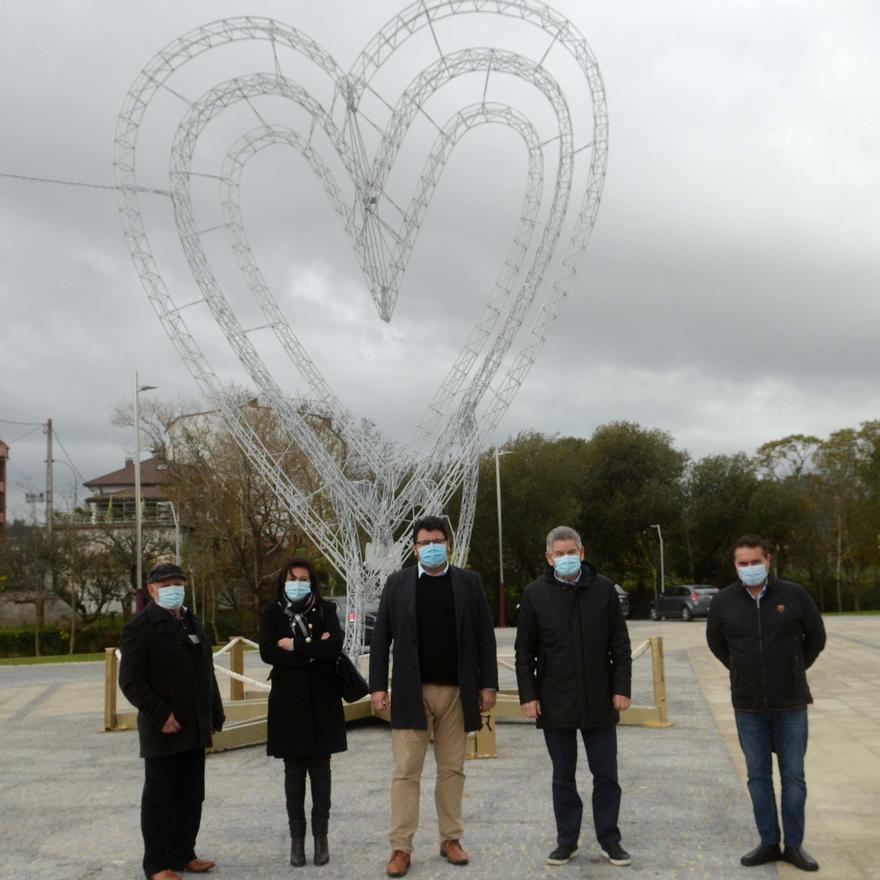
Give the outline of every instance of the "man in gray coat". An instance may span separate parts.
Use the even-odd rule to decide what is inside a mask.
[[[550,865],[564,865],[578,847],[583,807],[575,782],[578,730],[584,743],[593,780],[592,807],[595,830],[602,852],[614,866],[630,865],[630,856],[621,845],[621,834],[617,824],[621,795],[618,779],[616,726],[620,712],[630,707],[631,653],[628,632],[613,583],[584,561],[584,547],[578,532],[562,525],[549,532],[546,542],[546,568],[542,577],[525,587],[520,607],[516,645],[516,667],[522,713],[535,721],[543,733],[553,767],[552,790],[558,844],[546,859]]]
[[[453,865],[466,865],[469,857],[459,844],[463,831],[461,814],[467,732],[481,728],[481,714],[494,706],[498,684],[495,636],[491,617],[479,574],[448,564],[449,532],[447,521],[440,517],[423,517],[413,525],[413,553],[419,563],[390,576],[384,588],[374,628],[370,654],[370,687],[374,709],[378,711],[388,708],[389,653],[393,650],[393,681],[391,705],[392,745],[395,767],[391,790],[391,816],[389,836],[392,854],[385,873],[395,878],[406,874],[410,865],[413,839],[419,820],[420,779],[431,731],[437,768],[435,795],[440,836],[440,855]]]

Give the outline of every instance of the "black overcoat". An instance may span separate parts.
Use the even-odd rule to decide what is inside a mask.
[[[311,625],[309,642],[285,611],[286,602],[283,598],[265,606],[262,615],[260,635],[260,653],[262,660],[273,667],[270,674],[271,688],[268,703],[267,754],[279,758],[297,758],[327,756],[347,749],[345,721],[341,695],[334,664],[342,649],[342,631],[338,620],[335,603],[319,599],[313,608],[302,616],[306,625]],[[277,642],[283,638],[294,638],[294,651],[288,651],[278,647]],[[320,639],[323,632],[329,632],[329,639]]]
[[[212,745],[212,732],[221,730],[225,718],[214,672],[212,646],[201,622],[188,610],[184,610],[200,642],[195,645],[172,613],[151,602],[146,609],[131,619],[123,628],[120,646],[121,655],[119,682],[123,694],[138,710],[138,725],[141,757],[159,757]],[[161,729],[172,712],[182,729],[173,735],[162,733]]]
[[[821,616],[809,593],[796,583],[770,578],[767,584],[767,590],[759,605],[739,580],[715,595],[710,606],[706,632],[708,644],[713,653],[729,669],[733,707],[742,711],[763,711],[799,708],[813,702],[805,673],[825,646],[826,634]]]
[[[526,587],[521,600],[515,649],[520,703],[540,700],[541,714],[537,721],[538,728],[589,728],[616,724],[620,716],[611,703],[614,695],[631,696],[631,650],[628,632],[613,583],[583,562],[580,582],[574,588],[564,589],[549,565],[543,576]]]
[[[381,597],[370,648],[370,692],[388,691],[390,652],[393,657],[391,697],[391,727],[401,729],[427,730],[427,721],[422,698],[422,685],[419,665],[416,611],[416,589],[419,568],[415,565],[395,573],[388,578]],[[459,687],[466,731],[479,730],[482,724],[479,704],[479,690],[498,688],[496,645],[493,624],[480,577],[477,572],[449,566],[456,615]]]

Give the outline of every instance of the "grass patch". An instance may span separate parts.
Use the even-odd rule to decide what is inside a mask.
[[[28,657],[0,658],[0,666],[37,665],[79,662],[103,661],[106,655],[102,652],[96,653],[65,655],[50,655],[38,657]]]
[[[823,612],[823,616],[853,616],[876,615],[880,615],[880,609],[870,609],[872,610],[854,611],[845,611],[841,612],[835,611],[829,611]]]

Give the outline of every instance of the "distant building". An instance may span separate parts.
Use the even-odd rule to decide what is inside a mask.
[[[0,626],[22,626],[35,625],[37,618],[36,605],[38,598],[38,594],[26,591],[6,591],[0,595]],[[71,606],[63,599],[55,595],[43,595],[43,622],[48,625],[69,623],[72,614]]]
[[[6,465],[9,455],[9,446],[0,439],[0,529],[5,525],[6,517],[7,496],[6,489]]]
[[[126,459],[124,468],[97,477],[83,484],[93,493],[85,500],[91,511],[91,523],[105,523],[118,525],[133,524],[135,519],[135,476],[133,459]],[[144,521],[165,522],[172,520],[168,507],[162,504],[168,500],[166,489],[169,479],[168,465],[155,456],[140,463],[142,500]]]

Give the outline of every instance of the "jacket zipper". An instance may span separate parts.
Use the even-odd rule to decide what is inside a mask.
[[[766,675],[764,660],[763,639],[761,616],[761,600],[756,601],[759,647],[759,655],[761,670],[763,701],[766,708],[767,702]]]

